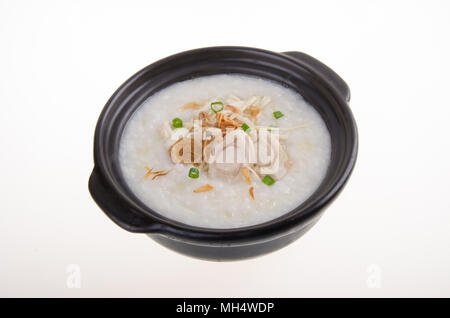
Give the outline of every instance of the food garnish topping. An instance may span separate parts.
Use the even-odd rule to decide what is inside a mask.
[[[215,188],[209,184],[206,184],[192,191],[195,193],[207,192],[212,190]]]
[[[179,108],[180,111],[189,109],[194,110],[192,120],[188,120],[184,123],[180,118],[173,118],[171,123],[167,121],[163,127],[163,136],[170,141],[169,154],[174,164],[194,165],[189,169],[188,178],[197,179],[203,175],[227,178],[233,180],[240,172],[245,182],[249,187],[252,183],[251,173],[268,186],[272,185],[286,174],[292,163],[278,138],[274,140],[274,127],[285,133],[281,138],[291,131],[306,127],[304,124],[292,127],[277,127],[261,126],[257,124],[263,110],[268,106],[275,120],[285,116],[281,111],[274,110],[270,104],[272,99],[267,96],[253,96],[247,99],[242,99],[233,95],[227,98],[217,98],[202,103],[190,102]],[[277,155],[271,155],[268,162],[259,160],[243,163],[238,162],[232,163],[221,163],[207,160],[218,154],[224,154],[228,147],[233,147],[235,152],[240,154],[249,152],[247,145],[253,150],[262,145],[268,146],[270,151]],[[166,175],[172,170],[164,171],[158,171],[145,167],[148,170],[143,179],[153,174],[152,180]],[[195,119],[200,120],[202,129],[201,140],[195,137]],[[194,190],[195,193],[209,192],[215,188],[209,184],[206,184]],[[240,137],[246,141],[246,148],[234,142],[234,138]],[[250,197],[255,201],[254,188],[252,185],[249,190]],[[261,137],[260,130],[266,130],[269,137]],[[189,153],[183,154],[183,149],[191,149]],[[232,142],[226,141],[232,138]]]

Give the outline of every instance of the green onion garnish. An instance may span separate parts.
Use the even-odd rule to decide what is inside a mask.
[[[199,170],[196,168],[192,167],[191,169],[190,167],[189,173],[189,177],[195,179],[199,178]]]
[[[277,111],[273,112],[274,117],[277,119],[278,119],[284,116],[284,114],[280,111]]]
[[[245,132],[249,133],[250,131],[250,127],[245,123],[243,123],[241,127]]]
[[[275,180],[271,177],[268,175],[266,175],[262,180],[263,183],[269,186],[274,184],[275,182]]]
[[[177,128],[181,128],[183,125],[183,121],[179,118],[174,118],[172,121],[172,123],[173,127]]]
[[[222,102],[218,101],[219,102],[212,102],[210,105],[211,110],[215,113],[217,113],[223,110],[224,108],[224,106]]]

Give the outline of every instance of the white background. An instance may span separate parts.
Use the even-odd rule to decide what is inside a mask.
[[[154,296],[161,297],[220,296],[276,297],[343,296],[372,297],[389,296],[450,296],[450,154],[449,147],[450,1],[365,2],[361,1],[133,1],[0,1],[0,296]],[[315,227],[302,238],[284,249],[256,259],[229,263],[205,262],[179,255],[157,244],[144,235],[128,233],[114,224],[101,212],[88,193],[87,183],[93,164],[92,154],[94,127],[103,105],[119,85],[138,70],[159,59],[184,50],[214,45],[239,45],[263,48],[279,52],[295,50],[306,52],[327,64],[346,80],[352,91],[351,105],[359,127],[360,147],[358,162],[348,186]],[[71,263],[78,265],[81,275],[81,288],[68,288],[68,270]]]

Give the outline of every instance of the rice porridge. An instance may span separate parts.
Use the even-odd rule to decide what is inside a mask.
[[[222,74],[202,77],[174,84],[154,94],[138,108],[129,121],[123,133],[120,145],[120,166],[127,184],[141,201],[156,212],[166,217],[186,224],[209,228],[234,228],[262,223],[278,217],[290,211],[302,203],[318,188],[326,173],[330,161],[331,145],[330,136],[325,124],[317,111],[296,92],[277,83],[251,76]],[[261,159],[258,150],[264,146],[268,149],[268,158]],[[228,158],[229,150],[233,151],[234,162],[216,160],[218,158]],[[240,144],[235,140],[244,140],[246,147]],[[235,160],[242,154],[245,161]]]

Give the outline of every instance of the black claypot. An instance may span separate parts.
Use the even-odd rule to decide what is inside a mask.
[[[112,96],[106,104],[98,120],[94,143],[94,157],[95,165],[89,181],[89,189],[93,198],[108,217],[125,230],[138,233],[145,233],[160,244],[186,255],[209,260],[235,260],[253,257],[274,251],[296,240],[316,223],[326,208],[338,195],[348,180],[356,161],[358,144],[356,123],[349,108],[350,92],[346,83],[332,70],[317,60],[303,53],[297,52],[277,53],[259,49],[244,47],[209,47],[183,52],[163,59],[146,67],[127,80]],[[224,73],[238,73],[256,76],[278,82],[297,91],[319,112],[326,124],[331,136],[332,148],[330,164],[325,177],[318,189],[302,204],[288,213],[266,223],[235,229],[215,229],[195,227],[171,220],[159,214],[143,204],[130,190],[123,178],[118,159],[119,144],[124,127],[132,114],[150,95],[174,83],[202,76]]]

